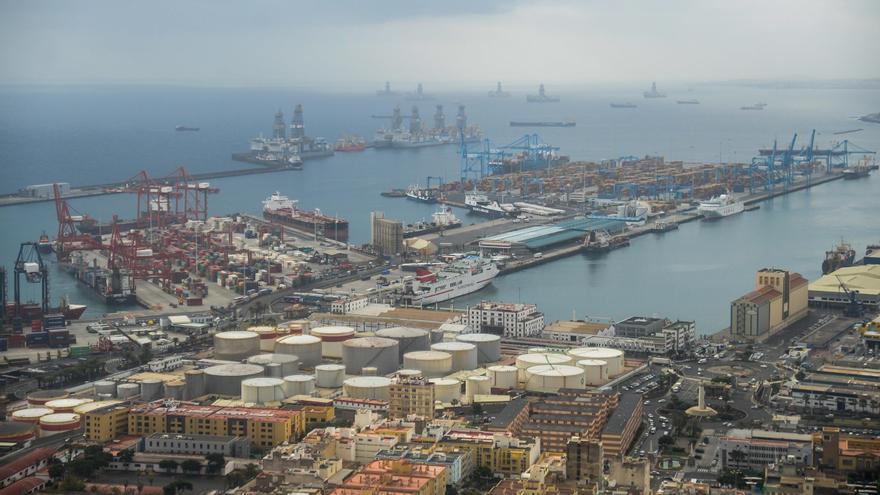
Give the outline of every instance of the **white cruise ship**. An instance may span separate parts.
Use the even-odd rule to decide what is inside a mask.
[[[422,268],[418,269],[414,280],[408,285],[405,298],[409,304],[416,306],[425,306],[445,301],[478,291],[491,283],[494,278],[499,274],[499,269],[493,261],[477,256],[470,256],[447,265],[437,271],[432,271]]]
[[[709,200],[700,202],[697,210],[707,219],[711,219],[724,217],[740,213],[744,210],[744,203],[726,194],[722,194]]]

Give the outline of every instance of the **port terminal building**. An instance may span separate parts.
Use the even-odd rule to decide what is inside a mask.
[[[581,218],[549,224],[529,227],[491,236],[480,240],[479,244],[480,250],[510,254],[526,255],[552,247],[576,242],[583,239],[590,232],[599,232],[604,231],[612,235],[622,233],[627,225],[625,221],[612,218]]]
[[[822,307],[841,307],[850,304],[850,295],[845,292],[842,286],[845,286],[847,291],[854,293],[857,301],[863,305],[876,307],[880,306],[880,264],[866,264],[841,268],[823,276],[809,284],[809,301],[811,305]]]

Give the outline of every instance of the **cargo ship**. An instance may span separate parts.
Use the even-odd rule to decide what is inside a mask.
[[[686,100],[677,100],[676,104],[682,105],[686,104],[691,105],[700,104],[699,100],[693,99],[688,99]]]
[[[608,252],[612,250],[624,247],[629,246],[630,242],[629,237],[620,235],[616,236],[612,236],[606,231],[590,231],[585,237],[583,244],[583,251],[586,253],[595,254]]]
[[[630,103],[626,102],[628,103],[610,103],[610,107],[613,108],[624,109],[637,108],[637,105]]]
[[[365,150],[367,148],[367,144],[363,137],[357,136],[345,136],[336,141],[335,150],[341,152],[356,152]]]
[[[77,229],[81,234],[96,235],[104,235],[111,234],[113,230],[113,222],[100,222],[93,218],[88,217],[77,223]],[[127,219],[129,220],[118,220],[117,222],[120,232],[127,232],[132,230],[145,229],[152,227],[157,227],[157,225],[150,225],[148,220]],[[162,218],[163,225],[172,225],[178,223],[178,217],[171,215]]]
[[[460,227],[462,224],[451,209],[453,208],[443,205],[437,211],[432,214],[432,222],[421,221],[409,226],[404,229],[403,238],[411,238],[453,228]]]
[[[320,236],[342,242],[348,242],[348,221],[344,219],[325,215],[318,209],[312,211],[300,210],[297,206],[297,201],[290,199],[279,192],[275,192],[263,201],[263,216],[268,220],[280,223],[310,235]]]
[[[510,126],[513,127],[576,127],[576,122],[572,120],[568,120],[566,121],[510,121]]]
[[[868,177],[870,173],[870,168],[864,163],[860,163],[858,164],[844,169],[842,173],[844,180],[851,180]]]
[[[561,98],[547,95],[545,91],[544,84],[539,84],[539,90],[537,95],[527,95],[526,101],[530,103],[546,103],[559,102]]]
[[[380,195],[384,197],[397,198],[401,198],[406,197],[406,190],[404,189],[395,188],[388,191],[381,192]]]
[[[52,242],[44,230],[41,235],[38,241],[37,245],[37,249],[40,254],[50,254],[53,250],[53,246]]]
[[[196,132],[200,130],[200,128],[198,127],[193,127],[181,125],[177,125],[175,128],[176,131],[181,132],[188,131],[192,132]]]
[[[666,98],[666,94],[658,91],[657,89],[656,82],[652,82],[651,89],[643,93],[644,98]]]
[[[500,81],[497,84],[496,89],[488,92],[488,97],[496,97],[498,98],[509,97],[510,93],[502,90],[502,85]]]
[[[744,210],[744,203],[726,194],[722,194],[709,200],[700,202],[697,211],[703,215],[707,219],[714,219],[729,216],[740,213]]]
[[[476,256],[470,256],[444,266],[435,272],[425,268],[417,268],[415,278],[407,282],[404,289],[403,300],[407,305],[424,306],[442,302],[478,291],[489,285],[499,272],[497,265],[489,259]]]
[[[855,260],[856,253],[849,243],[842,242],[832,250],[826,251],[822,266],[822,274],[828,274],[840,268],[852,266]]]
[[[78,320],[87,309],[87,305],[75,304],[69,304],[62,298],[61,303],[58,307],[52,308],[50,307],[47,315],[62,314],[66,320]],[[22,317],[25,321],[39,319],[45,316],[42,312],[40,304],[31,302],[21,304],[21,311]],[[12,319],[15,314],[15,302],[7,302],[6,307],[6,314],[8,319]]]
[[[759,111],[764,109],[767,105],[766,103],[756,103],[756,104],[744,106],[741,107],[741,110],[748,110]]]

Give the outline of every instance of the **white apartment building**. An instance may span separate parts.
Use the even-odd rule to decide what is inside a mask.
[[[544,327],[544,315],[537,310],[537,305],[531,304],[488,302],[485,301],[476,306],[467,308],[467,325],[479,333],[490,333],[502,335],[506,337],[528,337],[540,335]]]

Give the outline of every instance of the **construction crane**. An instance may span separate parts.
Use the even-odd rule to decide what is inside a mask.
[[[443,178],[438,176],[427,176],[426,179],[426,189],[431,189],[431,185],[433,180],[436,180],[439,186],[443,186]]]
[[[87,250],[99,248],[98,244],[91,235],[85,234],[81,234],[77,228],[79,224],[90,219],[85,215],[80,214],[71,208],[63,197],[58,183],[54,183],[53,188],[54,198],[56,209],[56,216],[58,223],[58,230],[55,242],[55,247],[56,257],[60,260],[66,259],[72,251],[79,250]],[[75,215],[70,212],[74,211]]]
[[[835,275],[839,283],[839,286],[849,298],[849,302],[844,308],[844,315],[856,318],[861,317],[863,313],[861,303],[858,299],[859,291],[855,290],[850,290],[839,276]]]
[[[20,244],[20,249],[14,265],[14,314],[16,318],[20,318],[24,316],[22,311],[21,296],[21,276],[24,275],[26,283],[39,283],[41,286],[41,298],[40,305],[43,316],[48,313],[49,294],[48,277],[48,269],[42,258],[38,249],[38,244],[34,242],[25,242]]]

